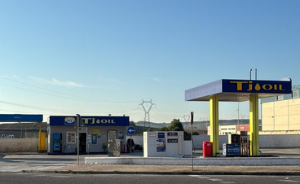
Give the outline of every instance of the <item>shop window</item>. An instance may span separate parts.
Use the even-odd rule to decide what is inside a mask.
[[[75,139],[76,133],[74,132],[67,132],[67,136],[65,137],[67,137],[66,141],[67,139],[66,143],[69,144],[75,144],[76,142],[76,137]]]

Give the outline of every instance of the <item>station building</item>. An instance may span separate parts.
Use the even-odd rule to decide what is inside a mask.
[[[77,117],[75,116],[49,116],[48,137],[48,154],[59,154],[68,153],[68,154],[77,152],[77,126],[79,126],[79,153],[96,153],[107,152],[108,146],[108,142],[112,142],[119,138],[122,149],[125,145],[126,129],[129,124],[129,116],[81,116],[79,124],[77,125]]]

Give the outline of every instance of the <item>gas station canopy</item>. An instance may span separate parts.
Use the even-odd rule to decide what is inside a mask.
[[[249,101],[249,124],[250,128],[249,137],[250,156],[259,156],[259,128],[258,103],[258,99],[261,98],[269,97],[292,93],[292,81],[291,79],[276,81],[254,80],[245,80],[224,79],[217,81],[193,88],[185,91],[185,101],[210,101],[210,141],[212,142],[213,156],[216,156],[219,152],[219,101],[229,101],[234,102]]]
[[[222,79],[217,81],[200,86],[191,89],[185,90],[185,101],[209,101],[211,96],[216,95],[219,101],[228,101],[235,102],[249,101],[251,94],[257,94],[259,98],[263,98],[276,96],[286,94],[292,94],[292,79],[287,80],[273,81],[267,80],[269,81],[261,80],[244,80],[226,79]]]

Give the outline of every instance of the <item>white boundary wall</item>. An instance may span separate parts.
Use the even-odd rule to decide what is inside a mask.
[[[15,138],[11,139],[0,139],[0,152],[4,153],[11,152],[37,152],[38,150],[38,138]]]
[[[295,148],[300,147],[300,134],[282,134],[278,135],[261,135],[259,136],[260,142],[260,148]],[[202,149],[203,140],[204,141],[209,141],[209,136],[194,135],[193,138],[193,147],[196,149]],[[219,138],[219,148],[222,149],[222,147],[223,143],[227,143],[228,141],[228,135],[220,135]],[[134,139],[135,144],[138,144],[143,145],[143,137],[141,136],[132,136],[133,141]],[[127,136],[128,140],[129,136]]]
[[[295,148],[300,147],[300,134],[282,134],[278,135],[260,135],[260,148]],[[38,138],[16,138],[12,139],[0,139],[0,152],[4,153],[5,152],[34,152],[38,151]],[[197,149],[202,149],[202,145],[203,141],[209,141],[209,136],[200,136],[196,135],[198,136],[193,136],[193,140],[194,148]],[[130,138],[130,137],[134,140],[135,144],[138,144],[143,145],[143,136],[127,136],[126,139]],[[222,149],[222,145],[223,143],[227,143],[228,136],[226,135],[221,135],[219,138],[219,148]]]
[[[294,134],[290,135],[286,134],[287,135],[260,135],[260,147],[263,148],[293,148],[300,147],[300,135],[298,134]]]

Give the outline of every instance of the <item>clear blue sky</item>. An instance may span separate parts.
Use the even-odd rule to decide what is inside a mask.
[[[129,115],[132,121],[144,120],[144,112],[139,104],[144,100],[152,100],[156,104],[150,112],[151,122],[169,122],[174,118],[183,120],[183,116],[194,110],[196,120],[209,117],[209,105],[205,102],[184,102],[184,90],[224,78],[249,79],[249,68],[258,69],[258,80],[278,80],[284,77],[293,78],[293,84],[300,84],[300,0],[259,0],[246,1],[232,0],[204,1],[200,0],[182,1],[172,0],[130,1],[118,0],[94,1],[60,0],[42,1],[0,0],[0,88],[1,94],[0,113],[29,113],[49,115],[73,115],[79,113],[83,115]],[[237,103],[220,103],[220,119],[237,118]],[[248,102],[240,104],[241,117],[248,118]]]

